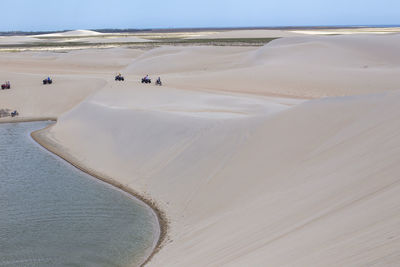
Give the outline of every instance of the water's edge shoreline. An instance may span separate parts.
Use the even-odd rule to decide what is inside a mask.
[[[0,124],[3,123],[16,123],[31,122],[50,121],[57,121],[57,119],[58,118],[49,116],[49,117],[10,117],[6,117],[0,118]]]
[[[131,188],[122,184],[117,181],[83,165],[74,157],[66,152],[63,153],[62,147],[45,136],[45,132],[54,125],[50,125],[42,129],[38,130],[31,133],[31,138],[48,151],[56,155],[78,169],[101,181],[111,185],[127,193],[146,204],[150,208],[153,210],[158,220],[160,232],[158,240],[152,252],[148,257],[140,266],[144,266],[149,263],[155,254],[162,248],[165,243],[169,226],[167,218],[164,212],[159,207],[155,201],[140,194]],[[26,118],[6,120],[0,120],[0,123],[6,123],[35,122],[36,121],[57,121],[57,119],[53,117],[47,117],[45,118]]]

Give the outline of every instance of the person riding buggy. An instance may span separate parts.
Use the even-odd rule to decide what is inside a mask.
[[[6,82],[5,83],[1,85],[1,88],[2,90],[6,89],[10,89],[11,87],[10,82],[8,81]]]
[[[52,84],[52,79],[49,77],[47,77],[47,78],[43,80],[43,84],[45,85],[48,84]]]
[[[119,73],[119,74],[115,76],[115,81],[124,81],[124,77]]]
[[[14,117],[19,115],[18,111],[16,110],[14,110],[14,111],[10,113],[11,117]]]
[[[162,86],[162,83],[160,77],[158,77],[158,79],[156,81],[156,85]]]
[[[150,79],[149,75],[147,75],[143,78],[142,78],[141,82],[144,83],[151,83],[151,79]]]

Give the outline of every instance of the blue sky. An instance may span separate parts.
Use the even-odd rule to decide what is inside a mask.
[[[193,27],[230,27],[283,26],[347,25],[389,25],[400,24],[400,0],[243,0],[204,0],[198,1],[184,0],[145,0],[139,1],[131,0],[6,0],[0,0],[1,11],[0,31],[11,31],[15,30],[36,31],[74,29],[125,28],[170,28]]]

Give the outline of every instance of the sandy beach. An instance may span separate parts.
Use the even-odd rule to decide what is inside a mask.
[[[26,37],[1,37],[0,44],[31,43],[34,37],[38,43],[53,38],[84,38],[93,43],[113,42],[115,47],[104,49],[95,46],[84,49],[66,49],[60,52],[55,45],[39,51],[39,47],[17,52],[0,52],[0,81],[10,81],[12,89],[0,91],[0,109],[18,110],[20,114],[17,118],[0,118],[0,122],[48,119],[58,120],[54,125],[32,135],[39,143],[75,166],[140,198],[156,210],[162,226],[162,237],[147,266],[394,266],[400,262],[400,169],[400,129],[398,104],[400,100],[400,33],[386,29],[346,29],[309,31],[283,30],[249,30],[212,32],[162,33],[157,37],[194,39],[227,38],[277,38],[263,45],[216,45],[200,43],[189,45],[152,45],[155,33],[124,36],[107,36],[89,31],[77,31],[53,35]],[[164,86],[140,84],[140,78],[147,74],[154,80],[160,75]],[[127,43],[136,42],[142,46],[121,45],[121,38],[128,38]],[[42,85],[42,80],[48,76],[53,78],[53,85]],[[113,81],[118,72],[126,78],[124,82]]]

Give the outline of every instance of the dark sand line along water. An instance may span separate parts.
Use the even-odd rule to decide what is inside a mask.
[[[10,246],[10,251],[16,251],[15,255],[8,253],[0,257],[0,261],[4,262],[12,267],[16,264],[32,264],[29,266],[47,266],[56,262],[61,261],[66,262],[64,258],[57,254],[57,248],[71,248],[71,259],[66,260],[70,261],[88,266],[102,266],[102,264],[114,266],[124,266],[134,264],[134,266],[143,265],[148,262],[151,257],[159,248],[165,236],[165,227],[159,228],[160,225],[166,225],[163,220],[163,216],[161,212],[153,207],[156,206],[149,201],[145,202],[135,194],[122,186],[114,184],[110,180],[102,178],[96,175],[89,176],[99,179],[120,189],[129,194],[129,197],[115,191],[115,190],[90,179],[85,175],[93,173],[79,167],[78,169],[85,171],[86,174],[80,173],[81,178],[76,186],[75,184],[69,185],[70,181],[74,182],[76,180],[73,176],[80,172],[71,168],[72,174],[71,178],[67,169],[67,174],[62,173],[63,177],[68,176],[63,181],[59,182],[57,176],[54,172],[58,172],[58,169],[69,167],[53,157],[55,162],[55,170],[50,169],[45,171],[49,171],[49,175],[40,175],[49,177],[42,178],[51,182],[38,182],[28,175],[18,173],[13,176],[14,169],[13,165],[7,162],[9,156],[12,161],[19,161],[15,163],[21,165],[20,161],[29,162],[23,165],[33,164],[33,169],[44,169],[36,167],[41,166],[43,161],[37,162],[36,155],[39,149],[45,148],[51,152],[55,149],[49,149],[48,145],[43,145],[44,142],[42,138],[38,137],[43,130],[41,130],[31,133],[33,128],[37,128],[37,124],[49,127],[49,124],[37,122],[33,124],[16,124],[12,123],[10,127],[3,129],[3,136],[7,136],[10,131],[12,136],[16,136],[15,131],[25,131],[28,136],[30,132],[32,137],[42,146],[25,151],[26,144],[30,143],[34,140],[26,140],[14,142],[17,148],[1,146],[3,157],[0,161],[0,165],[3,175],[4,183],[11,184],[11,187],[4,186],[3,198],[5,198],[3,203],[5,211],[3,220],[0,224],[0,240],[2,240],[3,246],[9,244],[14,245],[14,243],[19,244],[16,249]],[[132,206],[133,202],[137,203],[139,209],[143,209],[149,216],[153,217],[154,222],[147,222],[142,218],[142,224],[152,228],[152,232],[151,245],[146,246],[146,256],[144,257],[139,251],[139,247],[135,248],[135,255],[127,255],[128,248],[132,247],[131,242],[137,242],[142,248],[148,241],[142,240],[145,237],[135,236],[125,232],[129,227],[135,231],[140,231],[140,234],[146,234],[149,230],[142,232],[142,228],[135,223],[137,223],[136,212],[131,223],[118,220],[127,220],[133,216],[132,211],[123,212],[123,207],[127,207],[130,209],[138,209]],[[53,230],[51,233],[47,233],[49,238],[46,239],[46,234],[35,230],[38,228],[43,228],[46,224],[59,225],[68,225],[61,229],[68,229],[74,225],[69,222],[76,222],[79,226],[77,230],[79,236],[78,240],[89,232],[89,237],[88,241],[81,241],[76,244],[72,244],[68,243],[72,237],[65,237],[65,233]],[[74,200],[74,205],[62,202],[60,210],[52,205],[57,205],[60,201],[56,197],[57,201],[51,201],[51,197],[55,195],[62,195],[73,196],[72,199],[75,198],[74,193],[76,190],[81,197]],[[30,194],[50,196],[50,200],[40,198],[39,204],[25,212],[19,211],[24,209],[26,205],[33,205],[34,201],[30,202],[29,197]],[[87,208],[88,203],[92,203],[93,200],[84,200],[88,191],[89,199],[92,195],[89,193],[94,192],[94,201],[100,197],[100,207],[90,205]],[[16,201],[13,201],[13,187],[14,181],[18,181],[21,188]],[[92,254],[88,253],[89,257],[85,254],[85,249],[91,241],[98,245],[103,249],[93,248],[93,243],[90,247]],[[96,228],[97,223],[101,223],[99,229],[91,229],[96,232],[90,237],[91,232],[80,227],[86,223],[86,227]],[[19,151],[19,146],[22,154],[23,155],[29,154],[27,159],[22,156],[14,156],[9,152],[15,150]],[[113,258],[104,252],[104,247],[106,252],[113,251],[117,263],[113,262]],[[121,218],[117,218],[118,216],[111,215],[111,217],[106,213],[110,210],[112,212],[119,212]],[[116,220],[120,224],[112,224],[104,226],[107,220]],[[85,189],[85,184],[94,185],[95,189]],[[21,225],[15,223],[9,224],[8,221],[17,220]],[[65,190],[63,182],[67,184],[67,188],[72,189],[72,191]],[[82,258],[88,257],[88,262],[80,262]],[[101,192],[106,192],[103,194],[98,193],[96,188],[101,188]],[[35,190],[31,190],[30,183],[34,184]],[[44,187],[46,191],[43,194],[39,189]],[[131,257],[133,261],[128,263],[125,261]],[[54,247],[54,258],[49,251],[53,252],[52,247]],[[32,174],[36,179],[40,174]],[[19,179],[29,179],[25,183]],[[106,227],[106,231],[101,232],[102,227]],[[102,237],[103,233],[107,236],[106,240]],[[9,139],[2,139],[9,144]],[[8,201],[17,202],[10,205]],[[36,252],[38,246],[42,251]],[[96,222],[96,218],[100,218],[100,222]],[[139,262],[137,253],[141,255]],[[35,157],[33,161],[28,159]],[[112,198],[107,192],[111,192]],[[65,212],[61,208],[67,208]],[[126,251],[120,249],[126,247]],[[127,204],[126,198],[130,199]],[[49,248],[48,245],[55,243]],[[50,187],[56,186],[54,190]],[[81,202],[82,195],[85,196]],[[123,241],[119,239],[122,235]],[[2,127],[8,124],[1,124]],[[83,183],[83,187],[78,183]],[[27,192],[28,197],[24,195]],[[35,228],[31,229],[33,224]],[[64,156],[60,158],[66,159]],[[68,161],[74,166],[76,165]],[[85,211],[86,207],[89,211]],[[72,212],[70,216],[68,212]],[[28,219],[24,219],[25,215]],[[25,201],[28,201],[25,206]],[[82,212],[79,211],[82,207]],[[137,229],[133,227],[140,227]],[[72,235],[77,233],[70,233]],[[51,207],[50,211],[47,210]],[[29,242],[25,241],[26,238]],[[34,212],[36,208],[37,212]]]
[[[167,218],[165,214],[159,207],[155,201],[142,195],[130,188],[118,182],[114,179],[98,172],[82,164],[73,156],[68,153],[58,144],[48,138],[45,134],[45,132],[54,125],[48,125],[46,128],[32,132],[31,137],[39,144],[44,148],[54,154],[61,158],[76,168],[88,174],[93,177],[111,185],[127,193],[143,202],[147,205],[153,210],[157,217],[160,229],[160,232],[158,240],[152,253],[141,265],[142,266],[146,265],[152,258],[163,246],[167,240],[168,224],[169,224]]]
[[[57,121],[57,118],[55,117],[5,117],[0,119],[0,124],[5,123],[16,123],[29,122],[33,122],[50,121]]]

